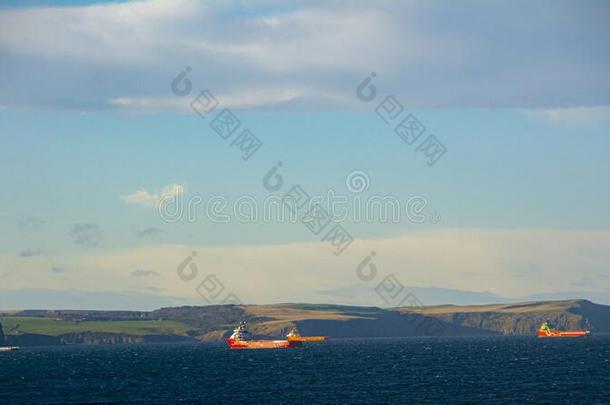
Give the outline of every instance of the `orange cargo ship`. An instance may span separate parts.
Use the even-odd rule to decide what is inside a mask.
[[[227,340],[227,342],[232,349],[266,349],[289,348],[297,347],[301,346],[303,342],[318,342],[323,341],[327,338],[320,336],[302,337],[295,328],[288,334],[286,340],[260,340],[252,339],[250,334],[246,327],[245,322],[241,322],[238,327],[234,329],[233,333]]]
[[[590,332],[587,330],[560,331],[556,329],[550,327],[548,322],[544,322],[542,326],[538,329],[538,337],[582,337],[587,336]]]

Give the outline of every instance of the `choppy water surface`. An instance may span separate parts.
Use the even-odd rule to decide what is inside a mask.
[[[231,401],[250,402],[342,403],[387,402],[395,403],[484,402],[610,403],[610,336],[594,336],[584,339],[539,340],[535,338],[472,338],[341,340],[309,345],[301,349],[232,351],[219,344],[179,345],[85,346],[25,348],[18,352],[0,353],[0,403],[47,403],[143,401],[157,403],[182,401],[189,402],[226,403]]]

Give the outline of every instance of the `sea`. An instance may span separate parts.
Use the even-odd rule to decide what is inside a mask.
[[[610,404],[610,335],[575,339],[540,339],[533,337],[410,338],[388,339],[341,339],[309,344],[303,348],[272,350],[230,350],[221,343],[34,347],[0,354],[0,403],[64,404],[69,403],[278,403],[293,404],[426,403],[491,404],[495,403]]]

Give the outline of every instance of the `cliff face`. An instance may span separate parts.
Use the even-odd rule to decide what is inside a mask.
[[[47,346],[58,345],[62,342],[57,338],[58,337],[39,334],[24,333],[19,335],[9,335],[5,337],[4,344],[10,346]]]
[[[19,346],[48,346],[78,344],[94,345],[103,344],[133,344],[156,343],[169,343],[196,342],[197,340],[191,337],[167,335],[149,335],[139,336],[115,333],[86,332],[82,333],[73,333],[55,336],[25,333],[17,335],[6,336],[5,342],[0,342],[0,345]]]
[[[593,332],[604,333],[610,332],[610,306],[594,304],[585,300],[572,300],[568,301],[538,302],[519,304],[468,306],[447,306],[427,307],[416,311],[409,308],[396,308],[392,310],[402,313],[417,313],[427,316],[435,317],[453,327],[458,325],[487,332],[497,333],[505,335],[532,335],[544,321],[548,320],[559,329],[589,329]]]
[[[168,335],[147,335],[139,336],[115,333],[86,332],[82,333],[72,333],[58,336],[58,344],[90,344],[94,345],[101,344],[132,344],[155,343],[193,342],[195,339],[189,337]]]
[[[609,314],[610,310],[610,306],[596,304],[585,300],[580,300],[571,310],[573,313],[582,317],[583,326],[591,328],[592,331],[603,333],[610,333],[610,318]]]

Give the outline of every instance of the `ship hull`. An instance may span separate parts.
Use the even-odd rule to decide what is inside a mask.
[[[286,340],[235,340],[228,337],[227,342],[232,349],[276,349],[291,348],[300,346],[301,342],[290,341]]]
[[[326,340],[326,337],[322,336],[313,336],[307,337],[297,336],[295,337],[289,336],[287,341],[294,342],[321,342]]]
[[[584,337],[590,333],[587,331],[580,331],[582,330],[574,331],[560,331],[554,330],[548,331],[544,331],[540,330],[542,331],[538,331],[538,337],[543,338],[555,338]]]

